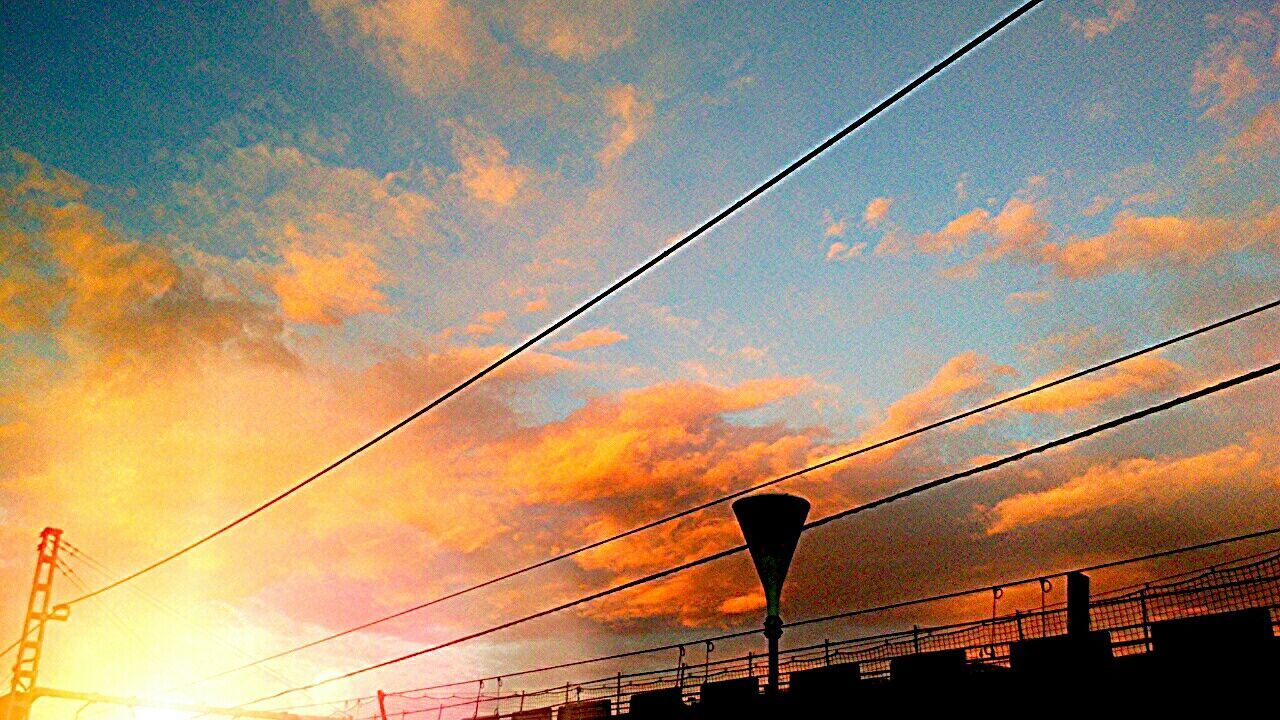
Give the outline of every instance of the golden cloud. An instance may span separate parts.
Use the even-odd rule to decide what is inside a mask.
[[[1117,271],[1186,265],[1201,265],[1222,254],[1257,247],[1274,253],[1280,233],[1280,204],[1264,212],[1243,217],[1179,216],[1141,216],[1130,213],[1121,213],[1115,217],[1110,231],[1094,237],[1072,240],[1060,246],[1047,245],[1044,252],[1046,261],[1052,264],[1060,275],[1073,279],[1088,278]]]
[[[1250,482],[1257,473],[1269,473],[1274,483],[1275,466],[1263,466],[1263,455],[1259,448],[1230,445],[1209,452],[1182,458],[1137,458],[1096,465],[1059,486],[1045,491],[1019,494],[998,502],[987,513],[987,533],[992,535],[1047,521],[1068,519],[1114,506],[1158,503],[1163,505],[1198,488],[1233,483]]]
[[[285,317],[293,322],[328,325],[338,324],[351,317],[364,313],[386,313],[385,296],[377,287],[385,279],[377,266],[360,246],[348,245],[342,254],[326,255],[313,255],[298,247],[283,251],[284,263],[277,271],[271,284],[280,301]]]
[[[570,339],[553,345],[551,349],[562,352],[570,352],[612,345],[628,340],[628,336],[609,327],[602,327],[587,330],[579,333]]]
[[[1022,412],[1056,414],[1096,406],[1111,400],[1139,393],[1147,393],[1175,388],[1187,371],[1177,363],[1155,355],[1147,355],[1131,359],[1113,368],[1103,375],[1080,378],[1015,401],[1012,405]],[[1031,385],[1037,385],[1051,380],[1054,375],[1037,378]]]

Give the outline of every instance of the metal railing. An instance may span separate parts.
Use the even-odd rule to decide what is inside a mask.
[[[1280,628],[1280,550],[1262,557],[1230,562],[1140,585],[1096,595],[1090,601],[1091,629],[1110,633],[1113,655],[1122,656],[1150,651],[1150,626],[1159,621],[1263,607],[1271,611],[1273,634]],[[857,662],[863,679],[888,678],[891,660],[908,654],[962,649],[969,664],[1008,667],[1011,643],[1066,633],[1067,611],[1064,602],[1033,610],[1015,612],[981,620],[892,632],[783,650],[780,666],[782,688],[788,687],[791,672]],[[509,717],[516,711],[550,708],[554,711],[570,702],[609,699],[613,715],[627,713],[632,695],[645,691],[678,688],[684,702],[697,702],[702,683],[752,677],[765,679],[768,659],[755,653],[713,661],[708,651],[703,662],[682,662],[675,667],[628,673],[526,691],[478,688],[475,693],[456,692],[447,697],[422,696],[406,700],[431,702],[430,706],[388,712],[388,720],[416,720]]]

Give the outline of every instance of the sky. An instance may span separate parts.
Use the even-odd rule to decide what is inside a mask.
[[[5,3],[0,12],[0,626],[18,634],[40,528],[55,525],[105,572],[75,557],[55,593],[63,599],[165,555],[318,470],[555,320],[832,133],[1010,10],[1012,2],[708,3],[681,1],[277,0],[154,7],[133,3]],[[1275,298],[1280,261],[1280,3],[1051,0],[703,237],[487,379],[338,470],[222,537],[129,585],[82,604],[49,633],[42,685],[232,705],[442,641],[741,542],[724,505],[268,666],[178,691],[175,686],[403,608]],[[1273,525],[1280,516],[1277,383],[1267,378],[1089,440],[812,532],[801,543],[784,599],[783,618],[800,618],[1151,551]],[[781,486],[811,499],[816,517],[1035,444],[1277,360],[1276,318],[1267,314]],[[763,599],[748,561],[739,556],[407,663],[276,701],[275,708],[498,673],[758,625]],[[811,631],[836,637],[989,614],[981,598]],[[1180,567],[1173,560],[1100,575],[1102,586]],[[71,717],[78,706],[41,701],[40,718]]]

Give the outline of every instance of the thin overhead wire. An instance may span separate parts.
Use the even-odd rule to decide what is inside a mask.
[[[1273,309],[1280,306],[1280,298],[1271,301],[1063,376],[992,400],[983,404],[882,440],[868,444],[808,466],[690,507],[491,578],[395,612],[226,670],[206,676],[174,688],[184,689],[224,677],[297,653],[488,587],[722,504],[746,495],[846,461],[862,455],[963,420],[1137,358]]]
[[[937,488],[1096,435],[1100,433],[1272,374],[1280,370],[1279,362],[1259,368],[1048,442],[927,482],[919,484],[866,503],[811,521],[802,527],[803,532]],[[306,685],[265,696],[239,705],[244,707],[353,677],[448,648],[581,605],[743,552],[748,548],[742,544],[571,600],[500,624]]]
[[[560,329],[639,277],[778,184],[849,135],[876,117],[1039,5],[1045,0],[1028,0],[870,109],[688,233],[562,317],[530,337],[454,387],[321,469],[233,520],[155,561],[117,580],[69,601],[69,606],[104,593],[139,578],[218,537],[268,509],[329,473],[486,377],[548,336]]]

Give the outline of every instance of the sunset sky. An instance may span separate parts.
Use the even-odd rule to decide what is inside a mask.
[[[739,3],[663,0],[464,2],[460,0],[272,0],[154,8],[127,2],[7,2],[0,11],[0,641],[19,634],[39,530],[50,524],[116,575],[134,570],[232,519],[327,464],[491,361],[710,216],[1012,9],[1008,0]],[[1273,1],[1052,0],[677,255],[480,384],[281,504],[141,580],[74,607],[70,621],[50,628],[41,685],[144,697],[408,606],[1280,296],[1280,5]],[[1267,378],[1076,445],[812,532],[802,541],[784,600],[784,618],[795,619],[1171,547],[1280,522],[1280,384]],[[1280,359],[1274,312],[780,487],[811,499],[816,517],[999,456]],[[485,675],[759,625],[763,599],[748,559],[740,556],[411,662],[275,701],[275,707]],[[730,512],[724,505],[349,638],[167,697],[231,705],[439,642],[741,542]],[[990,613],[988,597],[783,638],[834,637]],[[1098,576],[1102,586],[1262,547],[1255,545]],[[78,706],[41,701],[36,718],[70,718]],[[109,577],[68,557],[87,586]],[[617,664],[545,679],[610,675]],[[58,597],[81,594],[59,575]]]

